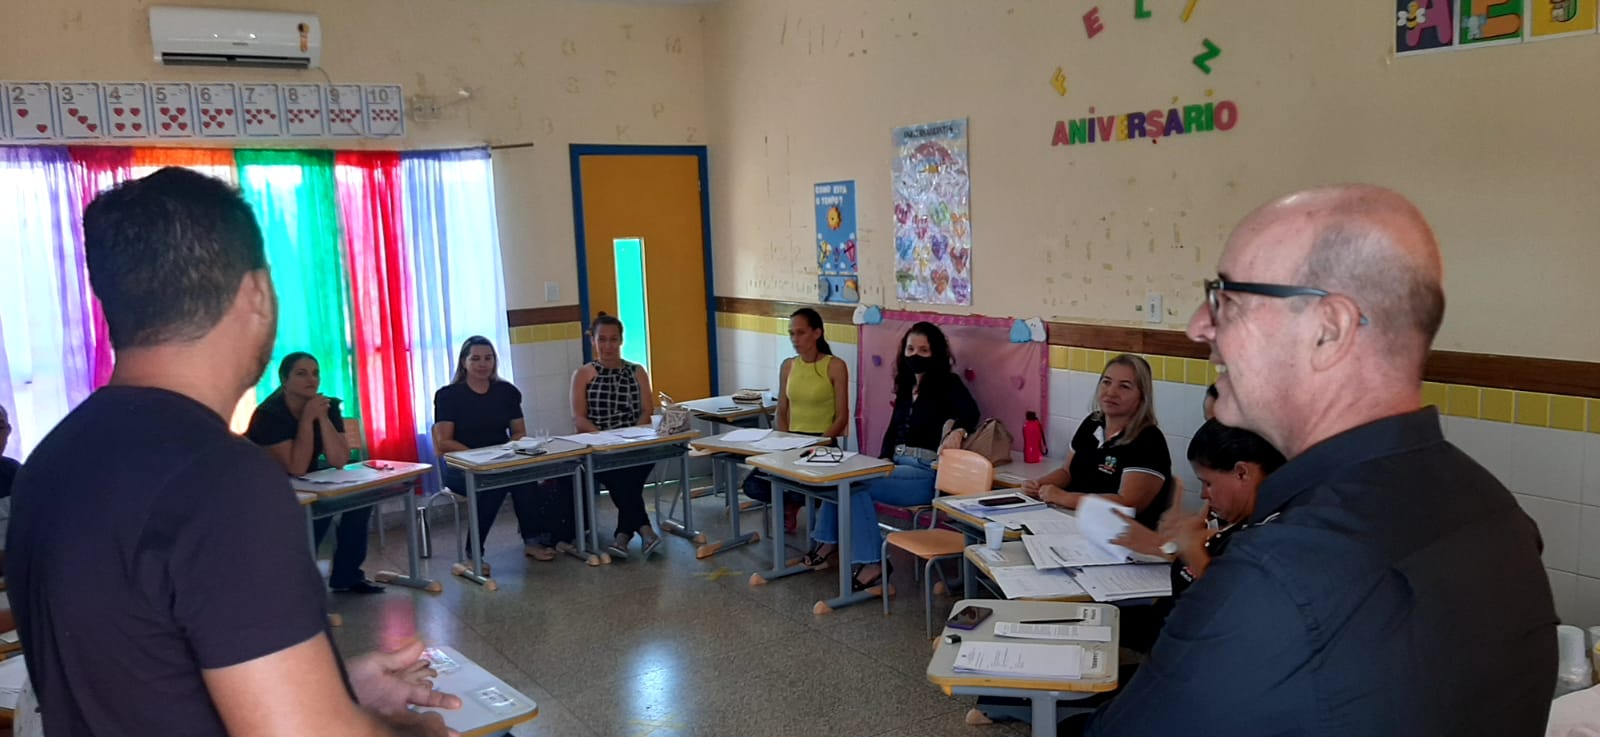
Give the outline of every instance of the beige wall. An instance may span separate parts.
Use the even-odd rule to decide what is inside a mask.
[[[1135,324],[1147,290],[1165,294],[1167,328],[1183,325],[1232,223],[1259,202],[1301,186],[1363,180],[1393,186],[1413,196],[1432,220],[1445,249],[1449,309],[1439,348],[1600,361],[1600,206],[1600,141],[1591,122],[1600,118],[1600,36],[1396,60],[1391,56],[1393,4],[1385,0],[1286,2],[1200,0],[1190,24],[1177,19],[1184,0],[1146,0],[1155,17],[1135,22],[1131,2],[919,0],[726,0],[707,14],[707,102],[711,136],[718,295],[815,300],[811,184],[838,179],[857,180],[863,301],[894,306],[889,198],[890,132],[894,126],[965,116],[970,119],[976,313]],[[1088,114],[1166,109],[1175,96],[1182,103],[1235,99],[1242,113],[1235,130],[1172,139],[1051,148],[1054,121]],[[1224,49],[1209,77],[1190,64],[1205,37]],[[1098,3],[1107,30],[1086,40],[1081,14]],[[1058,64],[1066,70],[1069,94],[1059,98],[1047,82]]]
[[[452,97],[461,86],[474,91],[471,101],[449,109],[439,122],[411,122],[404,141],[338,142],[329,147],[434,148],[533,142],[536,147],[495,154],[499,219],[510,308],[545,306],[543,282],[560,284],[560,304],[578,303],[567,145],[571,143],[702,143],[705,136],[701,10],[693,7],[661,7],[552,0],[174,0],[168,3],[316,12],[324,32],[323,70],[300,72],[162,67],[152,61],[145,3],[122,0],[8,0],[0,5],[0,79],[117,81],[132,80],[402,83],[406,92]]]

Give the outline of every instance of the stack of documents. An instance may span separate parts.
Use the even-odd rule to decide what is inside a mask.
[[[732,431],[721,436],[718,440],[727,443],[753,443],[765,439],[773,432],[767,429],[740,429]]]
[[[513,459],[518,456],[514,451],[502,446],[492,446],[466,451],[457,451],[452,455],[465,462],[478,465]]]
[[[962,643],[954,664],[954,671],[959,672],[1019,679],[1074,680],[1082,677],[1083,647],[1076,645],[1056,645],[973,641]]]
[[[27,678],[25,656],[20,655],[0,662],[0,708],[11,710],[15,710],[23,687]]]
[[[1112,627],[1104,625],[1062,624],[1036,624],[1005,622],[996,622],[994,632],[995,636],[1008,638],[1100,642],[1110,642],[1112,637]]]
[[[1073,579],[1096,601],[1109,602],[1130,599],[1172,596],[1171,568],[1166,565],[1129,564],[1124,565],[1088,567],[1074,570]]]
[[[1003,517],[1007,518],[1021,512],[1039,512],[1046,508],[1045,503],[1017,492],[1005,492],[1005,493],[955,498],[948,501],[949,506],[964,513],[986,519],[995,520]],[[999,506],[984,505],[983,500],[1002,500],[1021,500],[1016,503]]]
[[[1007,599],[1057,599],[1083,595],[1087,592],[1068,572],[1063,570],[1043,571],[1029,566],[1016,566],[994,567],[990,569],[991,577]]]
[[[821,442],[821,438],[802,436],[769,436],[752,443],[751,447],[763,450],[775,452],[797,449],[811,446]]]

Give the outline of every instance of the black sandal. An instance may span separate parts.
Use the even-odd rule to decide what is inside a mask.
[[[886,560],[881,562],[879,574],[869,581],[861,581],[858,576],[866,564],[857,564],[852,567],[852,592],[864,591],[882,584],[885,580],[886,575],[892,575],[893,571],[892,562]]]
[[[826,543],[814,543],[808,551],[801,557],[801,564],[806,567],[814,569],[819,569],[823,568],[827,565],[828,561],[832,559],[838,550],[837,545],[834,550],[824,554],[820,554],[820,549]]]

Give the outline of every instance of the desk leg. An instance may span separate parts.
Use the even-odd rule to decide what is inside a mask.
[[[585,496],[585,508],[588,510],[590,549],[598,553],[601,564],[611,564],[611,558],[601,545],[598,525],[597,500],[599,491],[592,456],[586,456],[584,460],[584,467],[583,472],[586,483]]]
[[[442,593],[442,585],[438,582],[420,577],[420,561],[418,549],[420,531],[417,524],[417,491],[421,489],[419,484],[407,490],[405,495],[406,501],[407,542],[408,554],[408,574],[403,576],[391,571],[378,571],[374,577],[379,581],[422,590],[432,593]]]
[[[317,546],[314,531],[314,524],[313,513],[311,504],[301,505],[305,513],[305,522],[306,532],[309,550],[313,563],[316,564],[317,550]]]
[[[772,543],[772,569],[752,573],[749,584],[753,586],[766,584],[770,581],[793,575],[812,572],[810,568],[799,564],[790,565],[786,560],[786,545],[783,524],[785,500],[784,495],[790,488],[780,479],[773,477],[772,482],[772,499],[770,503],[773,513],[769,515],[770,535]],[[811,495],[804,495],[803,510],[807,520],[806,528],[809,534]]]
[[[469,555],[470,567],[460,562],[451,567],[454,574],[472,582],[482,585],[488,590],[493,591],[498,588],[492,579],[483,574],[482,563],[482,539],[478,521],[478,503],[476,491],[476,475],[470,470],[464,472],[465,482],[465,494],[468,500],[469,542],[470,550]]]
[[[889,585],[886,566],[879,586],[860,591],[852,591],[853,564],[850,560],[852,534],[871,534],[877,527],[864,531],[853,531],[851,508],[852,481],[841,481],[837,486],[839,543],[838,548],[840,592],[838,597],[815,603],[813,613],[817,615],[827,614],[837,609],[881,596],[881,586]]]
[[[1054,695],[1048,692],[1044,692],[1031,697],[1032,717],[1032,737],[1056,737],[1058,729],[1058,719],[1057,700]]]
[[[659,483],[656,494],[659,524],[662,531],[688,539],[696,544],[704,544],[707,540],[702,533],[695,529],[692,518],[692,506],[689,482],[688,459],[686,454],[679,458],[680,469],[679,485],[674,502],[668,507],[668,515],[659,515]],[[682,505],[682,513],[681,522],[670,517],[671,511],[680,501]]]
[[[968,598],[975,598],[978,592],[976,567],[966,556],[964,552],[961,558],[962,563],[963,595]],[[965,538],[967,545],[975,544],[975,539],[968,534]]]
[[[593,516],[590,512],[585,498],[589,497],[582,468],[575,468],[570,474],[573,491],[572,501],[575,524],[574,549],[568,552],[574,557],[585,562],[588,566],[598,566],[602,562],[597,550],[589,546],[588,526],[593,523]]]
[[[718,480],[725,494],[728,514],[731,520],[732,536],[724,540],[703,545],[696,550],[696,559],[703,559],[723,551],[760,541],[760,532],[741,533],[741,513],[738,497],[737,479],[738,473],[738,460],[730,455],[716,455],[713,460],[713,478]]]

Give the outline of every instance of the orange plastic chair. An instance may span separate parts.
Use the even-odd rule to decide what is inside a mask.
[[[932,592],[933,582],[931,578],[932,566],[939,561],[963,555],[966,543],[964,535],[953,530],[937,529],[937,512],[931,515],[928,528],[894,532],[886,536],[882,545],[880,559],[887,563],[889,549],[892,545],[924,561],[922,577],[927,637],[933,637]],[[994,468],[992,462],[979,453],[960,449],[945,449],[940,452],[935,482],[936,492],[957,496],[989,494],[993,489]],[[884,614],[889,614],[889,585],[881,586]]]

